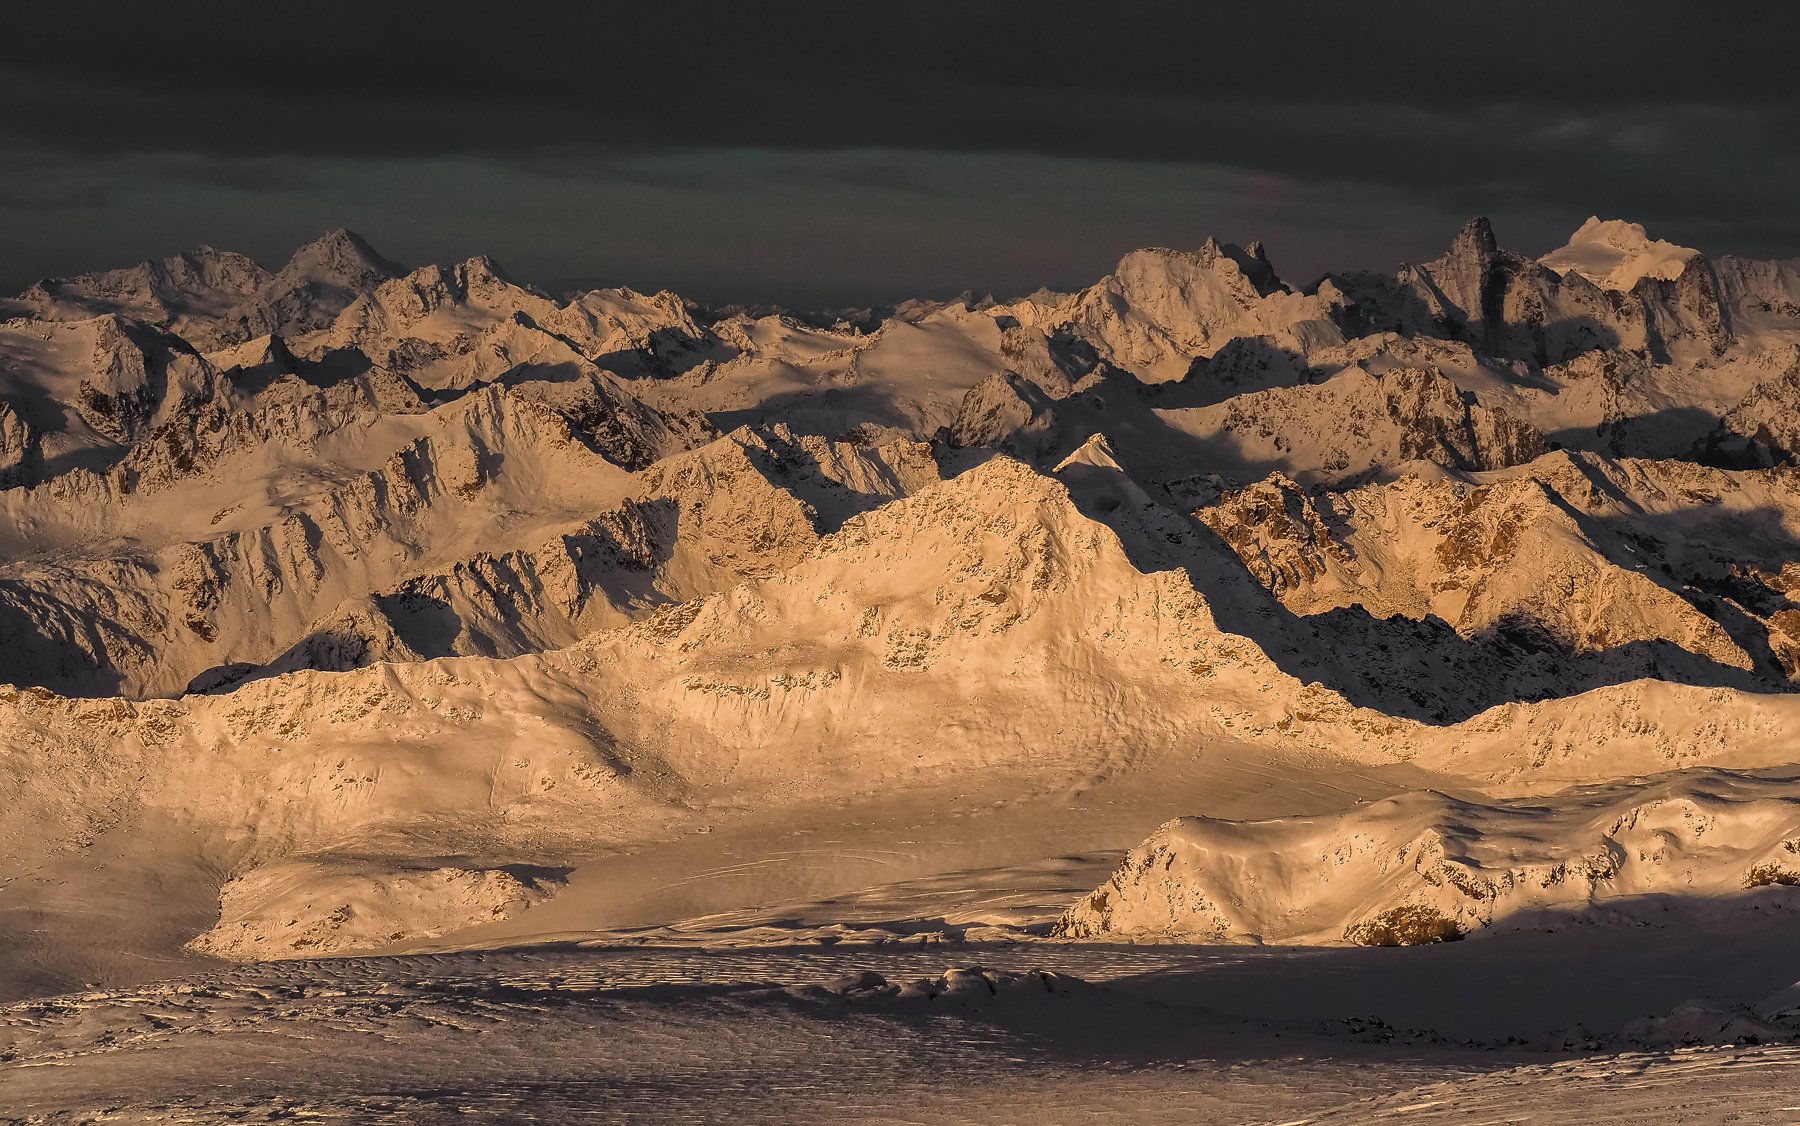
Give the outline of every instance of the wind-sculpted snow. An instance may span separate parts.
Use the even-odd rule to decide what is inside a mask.
[[[1130,854],[1106,884],[1070,908],[1057,925],[1056,934],[1085,941],[1336,943],[1395,947],[1458,940],[1486,927],[1566,926],[1587,918],[1609,921],[1666,913],[1669,899],[1696,901],[1713,910],[1781,909],[1789,903],[1784,888],[1800,884],[1800,790],[1793,778],[1701,773],[1673,776],[1654,785],[1616,785],[1568,790],[1552,798],[1492,805],[1461,801],[1437,792],[1407,793],[1330,816],[1248,823],[1189,817],[1168,823]]]
[[[484,919],[505,919],[552,893],[561,883],[558,872],[521,865],[486,870],[444,866],[392,871],[377,865],[372,873],[350,866],[323,869],[313,864],[276,862],[230,880],[221,890],[221,925],[194,940],[190,947],[200,953],[243,961],[327,955],[346,948],[378,946],[403,939],[427,938]]]
[[[1641,225],[1618,220],[1606,221],[1591,216],[1572,236],[1569,243],[1539,259],[1541,263],[1560,273],[1574,272],[1607,289],[1629,292],[1644,276],[1674,281],[1685,268],[1688,261],[1698,256],[1698,251],[1649,238]]]

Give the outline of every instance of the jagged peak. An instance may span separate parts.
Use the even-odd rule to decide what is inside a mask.
[[[829,554],[850,548],[869,539],[908,540],[923,526],[942,527],[946,521],[977,524],[996,518],[1010,519],[1035,509],[1035,520],[1078,524],[1086,521],[1076,508],[1066,483],[1011,456],[999,454],[900,500],[851,515],[836,533],[821,541],[818,552]]]
[[[197,265],[211,262],[254,263],[253,259],[239,252],[219,248],[207,243],[202,243],[190,249],[174,254],[159,260],[144,260],[139,267],[162,267],[167,268],[181,264]]]
[[[327,231],[297,249],[290,258],[282,273],[317,272],[321,270],[334,275],[354,275],[358,281],[371,276],[386,278],[399,276],[405,272],[403,268],[383,256],[361,236],[342,226]]]
[[[1069,494],[1065,485],[1053,476],[1045,474],[1019,459],[1000,453],[924,492],[942,494],[946,491],[955,495],[967,506],[983,511],[992,511],[1011,506],[1022,497],[1040,500],[1053,499],[1067,503]],[[875,509],[871,515],[881,514],[886,509]]]
[[[1108,469],[1123,472],[1104,433],[1096,431],[1078,448],[1055,466],[1054,472],[1060,474],[1077,465]]]
[[[369,243],[357,233],[345,227],[334,227],[322,233],[305,245],[310,247],[325,246],[347,246],[369,254],[375,253]]]
[[[492,258],[486,255],[476,255],[448,265],[435,263],[419,267],[393,280],[409,289],[439,293],[453,300],[466,300],[475,289],[503,288],[534,292],[512,280]]]
[[[495,260],[487,254],[477,254],[466,259],[459,265],[465,276],[472,278],[489,278],[513,284],[507,271]]]
[[[1142,279],[1152,275],[1165,275],[1185,267],[1239,275],[1263,297],[1287,289],[1262,251],[1261,244],[1255,244],[1258,250],[1253,253],[1240,246],[1209,236],[1196,251],[1186,251],[1158,246],[1141,248],[1128,253],[1120,259],[1110,276],[1111,280]]]
[[[1221,260],[1229,261],[1264,296],[1287,288],[1276,273],[1260,241],[1254,241],[1247,248],[1209,236],[1202,246],[1200,253],[1201,259],[1211,266]]]
[[[1495,255],[1498,251],[1498,243],[1490,220],[1484,216],[1475,216],[1466,221],[1459,230],[1452,244],[1450,255],[1456,258],[1478,257],[1485,258]]]

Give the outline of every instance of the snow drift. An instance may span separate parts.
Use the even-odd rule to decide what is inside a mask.
[[[1056,926],[1058,936],[1080,940],[1405,945],[1454,940],[1493,926],[1566,926],[1572,920],[1654,919],[1673,901],[1716,907],[1757,889],[1773,889],[1783,906],[1800,880],[1800,778],[1705,772],[1674,775],[1652,783],[1579,788],[1533,802],[1479,803],[1428,791],[1403,794],[1328,817],[1247,822],[1188,817],[1167,823],[1129,855],[1107,883],[1069,909]]]

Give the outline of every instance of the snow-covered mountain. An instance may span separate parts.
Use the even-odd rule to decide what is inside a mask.
[[[1679,277],[1690,260],[1698,257],[1698,251],[1649,238],[1643,226],[1621,220],[1602,220],[1595,216],[1589,218],[1571,237],[1568,243],[1540,258],[1539,262],[1562,274],[1576,273],[1607,289],[1630,292],[1642,278],[1649,277],[1671,282]]]
[[[345,230],[323,235],[276,271],[214,249],[33,286],[0,313],[0,761],[0,905],[30,989],[134,972],[77,942],[47,937],[131,913],[122,942],[145,967],[500,939],[529,924],[578,935],[617,905],[594,866],[661,847],[737,879],[756,865],[692,841],[737,825],[737,847],[867,806],[902,819],[958,801],[1011,827],[935,854],[912,838],[909,877],[1121,850],[1180,812],[1061,923],[1065,937],[1378,941],[1412,925],[1462,933],[1618,895],[1735,895],[1757,870],[1786,887],[1792,786],[1758,773],[1792,762],[1800,717],[1800,266],[1708,257],[1596,219],[1542,260],[1506,251],[1486,220],[1471,220],[1434,261],[1289,285],[1259,245],[1137,250],[1078,293],[908,303],[880,317],[716,308],[618,286],[552,297],[484,258],[406,270]],[[767,873],[758,902],[845,890],[799,868]],[[1069,805],[1095,792],[1133,794],[1089,837]]]

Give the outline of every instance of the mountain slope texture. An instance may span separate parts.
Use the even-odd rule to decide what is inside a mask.
[[[1042,974],[894,963],[914,984],[836,961],[829,989],[796,978],[781,1003],[723,991],[687,962],[617,986],[690,982],[694,1003],[781,1022],[810,1004],[912,1030],[918,1006],[977,1006],[991,1037],[1050,1035],[1046,1004],[1100,1014],[1126,1040],[1145,1012],[1062,973],[1154,977],[1118,945],[1318,947],[1466,944],[1507,957],[1633,930],[1782,927],[1800,892],[1800,264],[1715,257],[1594,217],[1548,255],[1518,254],[1476,218],[1432,261],[1289,283],[1260,244],[1138,249],[1079,292],[909,303],[855,315],[708,307],[664,291],[544,292],[486,258],[409,269],[338,229],[273,268],[216,248],[35,285],[0,304],[0,936],[0,1090],[15,1059],[34,1114],[110,1115],[59,1063],[140,1043],[106,1026],[154,978],[209,982],[177,1019],[248,1028],[237,1007],[294,988],[255,974],[325,974],[345,998],[382,976],[395,1045],[452,1025],[433,977],[554,950],[851,951],[989,944]],[[1788,1035],[1794,1005],[1718,1015],[1661,998],[1629,1036]],[[307,1104],[192,1104],[225,1117],[260,1106],[381,1121],[382,1105],[341,1093]],[[483,1009],[570,986],[511,970]],[[91,1026],[31,999],[77,991]],[[1526,1036],[1497,1017],[1463,1041]]]

